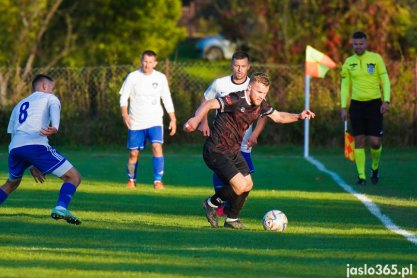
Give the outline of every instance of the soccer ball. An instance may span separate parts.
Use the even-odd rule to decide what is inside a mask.
[[[271,210],[266,213],[263,218],[263,226],[265,230],[275,231],[279,232],[283,232],[286,230],[288,223],[287,217],[286,216],[282,211],[278,210]]]

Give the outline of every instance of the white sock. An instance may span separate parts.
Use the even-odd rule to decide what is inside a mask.
[[[227,217],[226,220],[226,222],[233,222],[238,221],[238,218],[231,218]]]
[[[218,208],[218,206],[216,206],[213,204],[212,203],[209,197],[207,200],[208,205],[213,208]]]

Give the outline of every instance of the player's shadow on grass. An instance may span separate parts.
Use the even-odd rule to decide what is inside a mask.
[[[257,256],[259,260],[268,259],[272,256],[281,257],[288,256],[300,259],[312,260],[321,258],[309,258],[305,250],[317,248],[331,254],[338,249],[343,250],[349,243],[349,250],[355,250],[355,256],[360,257],[363,253],[373,257],[372,250],[377,247],[397,245],[399,249],[409,244],[400,237],[390,234],[380,234],[376,236],[370,233],[356,234],[328,234],[319,232],[308,234],[295,232],[282,234],[264,231],[238,231],[222,228],[216,229],[196,227],[174,227],[170,225],[155,225],[151,223],[140,223],[139,221],[127,223],[95,223],[91,226],[87,223],[77,226],[67,224],[62,221],[54,223],[52,219],[36,223],[26,221],[22,222],[12,219],[1,222],[3,238],[7,238],[7,242],[3,242],[2,246],[24,247],[37,248],[49,253],[59,252],[68,255],[82,255],[87,248],[91,252],[97,252],[97,256],[111,257],[113,252],[119,256],[121,252],[127,251],[127,255],[146,255],[173,256],[180,261],[182,256],[190,256],[190,250],[194,250],[194,254],[203,258],[221,258],[232,257],[248,250]],[[281,254],[277,252],[268,252],[273,249],[286,251]],[[55,261],[55,256],[51,256],[51,260]],[[105,256],[103,254],[103,250],[107,250]],[[368,228],[374,228],[370,224]],[[101,260],[95,260],[96,264]]]
[[[161,217],[181,218],[186,217],[198,217],[204,220],[204,212],[202,208],[202,202],[208,195],[191,194],[182,196],[167,194],[163,192],[153,192],[148,190],[147,192],[133,192],[127,191],[123,194],[119,192],[115,194],[111,192],[105,193],[77,192],[68,208],[83,220],[83,214],[106,214],[121,215],[127,219],[131,215],[161,215]],[[350,226],[372,223],[380,223],[363,206],[354,199],[343,200],[315,199],[306,199],[288,196],[258,197],[250,195],[240,215],[244,221],[255,221],[260,222],[265,212],[272,209],[278,209],[285,212],[290,221],[301,221],[305,223],[345,223]],[[3,206],[16,208],[17,212],[15,217],[19,218],[20,210],[25,209],[45,209],[47,214],[54,207],[57,195],[56,190],[42,190],[39,196],[30,191],[23,190],[11,196]]]

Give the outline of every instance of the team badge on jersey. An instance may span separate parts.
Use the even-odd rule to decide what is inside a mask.
[[[245,107],[241,107],[240,110],[242,113],[245,112]]]
[[[367,69],[369,74],[373,74],[375,72],[375,68],[376,64],[369,63],[371,64],[367,64]]]
[[[156,89],[158,87],[158,83],[157,82],[153,82],[155,83],[152,83],[153,88]]]
[[[232,103],[232,101],[229,95],[225,97],[225,99],[227,103],[227,104],[231,105]]]

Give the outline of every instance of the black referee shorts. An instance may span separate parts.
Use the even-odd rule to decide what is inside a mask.
[[[241,173],[245,176],[249,175],[249,169],[245,160],[240,152],[240,144],[236,154],[229,151],[223,153],[215,147],[214,143],[209,139],[207,139],[204,145],[203,152],[203,158],[207,166],[221,179],[227,184],[229,184],[229,182],[236,174]]]
[[[354,136],[361,135],[381,137],[383,136],[383,114],[379,111],[382,104],[381,98],[368,101],[363,101],[351,100],[349,111],[350,121],[352,131],[350,132]]]

